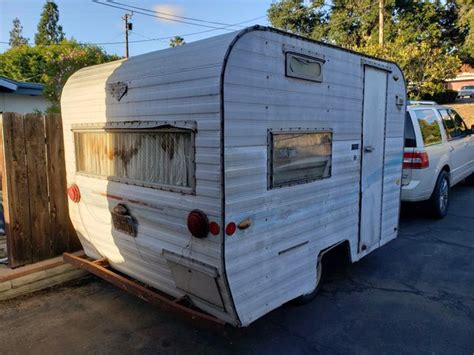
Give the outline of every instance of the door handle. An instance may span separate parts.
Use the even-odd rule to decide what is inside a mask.
[[[452,146],[450,146],[450,152],[454,151],[456,149]]]
[[[364,152],[369,153],[374,151],[376,149],[372,146],[365,146],[364,148]]]

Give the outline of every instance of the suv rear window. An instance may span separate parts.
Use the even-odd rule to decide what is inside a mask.
[[[408,112],[406,112],[405,121],[405,147],[407,148],[411,148],[416,147],[416,138],[414,129],[412,121]]]
[[[441,130],[434,110],[430,109],[424,109],[422,110],[415,110],[414,112],[419,124],[425,146],[431,145],[438,144],[442,142]]]

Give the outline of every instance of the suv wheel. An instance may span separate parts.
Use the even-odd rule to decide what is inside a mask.
[[[437,219],[440,219],[446,216],[448,210],[449,204],[449,197],[450,189],[449,176],[446,171],[442,171],[439,176],[434,190],[429,202],[431,209],[432,216]]]

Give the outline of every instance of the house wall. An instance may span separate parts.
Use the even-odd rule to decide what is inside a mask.
[[[8,112],[27,113],[31,113],[39,111],[44,112],[50,105],[46,98],[42,96],[36,96],[22,95],[7,93],[0,93],[0,112]]]
[[[464,80],[447,82],[447,88],[453,90],[459,91],[460,90],[462,86],[469,85],[474,85],[474,79],[470,80]]]

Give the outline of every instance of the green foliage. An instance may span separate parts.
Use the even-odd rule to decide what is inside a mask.
[[[411,98],[420,98],[426,95],[431,95],[444,90],[443,81],[455,77],[461,65],[460,56],[464,59],[474,57],[474,40],[473,35],[474,23],[474,11],[473,0],[450,0],[445,2],[424,0],[385,0],[384,46],[378,45],[378,2],[371,0],[332,0],[332,6],[322,6],[322,2],[314,1],[306,4],[298,0],[281,0],[269,6],[268,17],[273,26],[309,37],[384,58],[398,63],[404,72]]]
[[[474,0],[458,0],[459,6],[459,23],[464,31],[465,37],[464,43],[460,46],[460,55],[464,62],[474,65]]]
[[[171,47],[175,47],[183,45],[186,43],[183,38],[179,36],[174,36],[170,41],[169,46]]]
[[[309,5],[305,5],[302,0],[284,0],[278,2],[272,3],[267,11],[268,17],[273,26],[284,30],[316,39],[323,39],[326,35],[326,15],[323,8],[324,2],[323,0],[311,1]]]
[[[9,32],[10,36],[9,43],[10,47],[15,47],[28,44],[28,39],[22,36],[23,27],[19,19],[15,18],[13,21],[13,27],[11,31]]]
[[[70,75],[81,68],[114,60],[119,59],[119,57],[106,54],[100,47],[89,45],[80,44],[72,40],[63,40],[60,44],[40,45],[32,47],[26,46],[21,46],[12,48],[0,55],[0,75],[21,81],[32,81],[45,84],[44,94],[49,101],[51,101],[53,111],[58,110],[60,97],[62,88]]]
[[[59,18],[59,12],[57,4],[52,0],[47,0],[43,8],[39,23],[38,22],[37,32],[35,36],[35,45],[42,45],[57,44],[62,41],[65,37],[62,26],[58,24]]]

